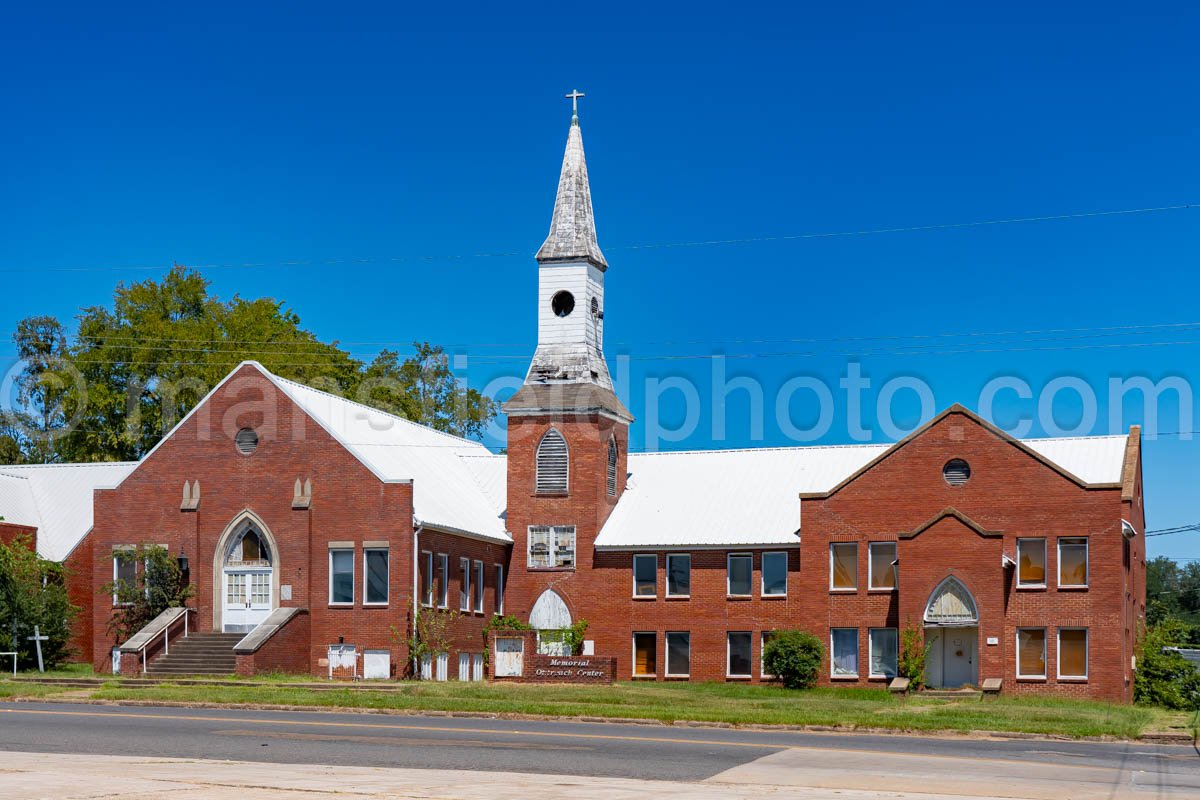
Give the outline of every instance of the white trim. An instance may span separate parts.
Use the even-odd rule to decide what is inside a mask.
[[[753,657],[753,631],[739,630],[735,631],[726,631],[726,678],[731,678],[744,679],[753,677],[752,665]],[[749,637],[750,651],[748,660],[751,665],[750,671],[745,673],[733,673],[730,671],[732,650],[730,644],[732,635],[745,635]]]
[[[790,565],[787,551],[764,551],[761,555],[760,584],[760,595],[763,597],[786,597],[788,594],[788,574]],[[768,556],[784,556],[784,570],[783,574],[784,588],[782,593],[778,592],[768,593],[766,590],[766,571],[765,567]]]
[[[690,599],[691,570],[691,553],[667,553],[665,557],[664,585],[664,596],[668,598],[677,599]],[[671,559],[686,558],[688,562],[688,594],[677,594],[671,593],[670,589]]]
[[[753,553],[737,552],[727,554],[727,597],[753,597]],[[748,577],[747,591],[744,593],[733,593],[732,588],[731,564],[733,558],[748,558],[750,561],[750,573]]]
[[[690,678],[690,666],[691,662],[690,641],[690,631],[668,631],[664,633],[664,655],[665,659],[664,668],[664,676],[672,678]],[[684,673],[674,673],[670,671],[670,636],[684,636],[687,640],[687,657],[688,671]]]
[[[1045,667],[1041,674],[1023,674],[1021,671],[1021,649],[1020,636],[1022,631],[1040,631],[1043,633],[1042,642],[1042,656],[1043,666],[1047,661],[1047,629],[1044,627],[1030,626],[1017,627],[1014,634],[1015,640],[1015,669],[1017,679],[1040,680],[1045,680],[1047,676]]]
[[[1057,538],[1056,542],[1057,550],[1057,584],[1058,588],[1081,589],[1088,588],[1090,584],[1090,544],[1088,536],[1066,536]],[[1084,550],[1085,581],[1081,584],[1062,583],[1062,549],[1065,542],[1069,546],[1077,546],[1081,543]]]
[[[859,550],[859,543],[856,541],[837,541],[829,543],[829,591],[834,592],[840,592],[853,593],[859,590],[858,560]],[[835,561],[834,556],[834,548],[841,546],[850,546],[854,548],[854,584],[850,587],[837,587],[834,583],[834,565]]]
[[[858,627],[831,627],[829,652],[830,656],[830,677],[840,679],[858,679],[861,674],[861,652]],[[854,646],[856,669],[855,673],[840,673],[836,671],[835,658],[834,635],[838,631],[854,631]]]
[[[657,581],[658,571],[658,565],[657,554],[651,553],[640,553],[632,555],[631,571],[632,569],[632,597],[635,599],[658,598],[658,585]],[[654,563],[653,574],[653,591],[647,594],[638,592],[638,572],[637,567],[638,559],[645,559],[648,558],[653,559]]]
[[[390,548],[379,546],[363,547],[363,605],[367,607],[387,607],[390,602]],[[369,583],[368,554],[374,552],[384,552],[386,565],[384,588],[385,592],[385,599],[381,601],[368,601]]]
[[[888,591],[893,592],[897,590],[898,579],[895,568],[890,562],[888,568],[892,571],[893,577],[893,585],[889,587],[885,586],[874,586],[873,553],[873,549],[878,546],[890,546],[893,551],[893,562],[898,559],[898,543],[895,541],[875,541],[868,543],[868,591],[874,591],[879,592]]]
[[[651,673],[637,673],[637,636],[649,636],[654,637],[654,645],[653,650],[655,654],[655,660],[657,661],[657,633],[652,631],[633,631],[631,635],[631,677],[658,677],[657,662],[655,665],[655,672]]]
[[[354,603],[355,589],[354,548],[329,548],[328,553],[328,592],[327,597],[328,605],[338,607],[353,607]],[[351,599],[348,601],[334,601],[333,596],[334,573],[333,564],[333,559],[335,553],[350,553],[351,574],[351,589],[350,593]]]
[[[868,666],[867,673],[869,678],[888,678],[896,676],[890,676],[885,673],[877,673],[873,671],[874,657],[874,639],[872,634],[878,631],[892,632],[896,638],[896,651],[897,655],[896,674],[898,674],[899,646],[899,629],[894,627],[883,627],[868,627]]]
[[[617,552],[641,552],[650,549],[657,551],[699,551],[756,550],[769,549],[773,550],[788,549],[800,549],[800,541],[768,541],[766,542],[731,542],[722,544],[674,543],[650,543],[623,545],[601,544],[594,545],[594,549],[598,551]]]
[[[433,552],[425,550],[420,551],[421,559],[425,567],[423,571],[425,575],[425,585],[420,587],[420,603],[422,607],[429,608],[433,607],[434,595]],[[423,570],[418,570],[419,575]]]
[[[1036,589],[1046,588],[1048,581],[1048,550],[1045,537],[1018,537],[1016,545],[1016,587]],[[1020,573],[1021,567],[1021,547],[1023,542],[1040,542],[1042,547],[1042,564],[1044,575],[1041,583],[1022,582]]]
[[[1057,628],[1056,639],[1056,675],[1059,680],[1077,681],[1088,680],[1090,671],[1090,632],[1087,627],[1075,626],[1065,626]],[[1083,675],[1070,675],[1062,673],[1061,662],[1062,647],[1061,642],[1061,634],[1064,630],[1069,631],[1084,631],[1085,659]]]

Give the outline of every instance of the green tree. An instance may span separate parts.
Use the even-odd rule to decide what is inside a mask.
[[[763,667],[765,672],[776,677],[786,688],[793,689],[811,688],[816,683],[824,652],[823,646],[819,639],[810,633],[797,630],[780,630],[773,634],[764,648],[763,659]]]
[[[1168,648],[1186,645],[1193,627],[1179,620],[1167,618],[1146,632],[1137,663],[1134,691],[1135,702],[1182,710],[1200,709],[1200,672],[1179,653]]]
[[[107,628],[117,644],[125,642],[161,613],[169,608],[185,606],[193,594],[193,587],[187,583],[176,558],[160,545],[144,544],[136,548],[113,554],[118,558],[135,564],[135,577],[132,581],[119,579],[106,583],[100,591],[103,596],[116,598],[116,604]]]
[[[34,634],[35,625],[48,640],[42,642],[43,664],[50,669],[63,662],[71,655],[69,647],[70,623],[79,610],[69,602],[65,584],[65,571],[61,565],[37,556],[31,537],[21,536],[8,545],[0,541],[0,647],[18,652],[18,664],[26,669],[36,664],[36,645],[26,638]]]
[[[402,360],[397,352],[383,349],[366,368],[356,396],[360,402],[451,434],[479,439],[499,409],[496,402],[475,390],[462,385],[451,369],[449,358],[442,347],[425,342],[414,342],[415,354]]]
[[[1166,557],[1160,556],[1147,561],[1146,584],[1147,608],[1147,622],[1152,627],[1169,618],[1185,622],[1193,626],[1189,639],[1193,643],[1200,643],[1200,562],[1189,562],[1182,565]]]

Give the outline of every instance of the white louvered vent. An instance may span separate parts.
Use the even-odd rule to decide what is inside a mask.
[[[617,474],[618,460],[617,445],[614,439],[610,438],[607,456],[607,491],[610,496],[614,496],[617,491]]]
[[[952,486],[960,486],[966,483],[971,477],[971,469],[969,464],[965,460],[959,459],[953,459],[946,463],[943,469],[943,476],[947,483]]]
[[[569,461],[567,444],[561,433],[556,428],[550,428],[543,437],[538,447],[536,457],[536,492],[541,493],[564,493],[568,491],[568,481]]]
[[[238,431],[235,437],[235,445],[240,453],[244,455],[252,454],[257,448],[259,441],[258,435],[253,429],[247,428],[243,428]]]

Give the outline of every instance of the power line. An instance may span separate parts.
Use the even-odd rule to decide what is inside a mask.
[[[1151,530],[1148,530],[1144,533],[1147,538],[1152,537],[1194,532],[1200,532],[1200,523],[1195,523],[1187,525],[1172,528],[1168,528]]]
[[[610,251],[633,251],[637,250],[739,245],[743,244],[868,236],[912,232],[925,232],[1045,222],[1146,214],[1200,208],[1198,202],[1163,206],[1083,212],[921,225],[736,238],[618,245],[605,247]],[[298,259],[258,262],[209,263],[193,265],[194,269],[240,269],[362,265],[378,263],[410,263],[440,261],[456,261],[485,258],[529,257],[530,253],[512,250],[507,251],[415,256],[382,256],[323,259]],[[165,264],[97,267],[21,267],[0,269],[0,273],[49,272],[72,273],[154,271],[165,269]]]

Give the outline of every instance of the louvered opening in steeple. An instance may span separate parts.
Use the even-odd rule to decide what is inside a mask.
[[[544,435],[539,443],[536,455],[536,491],[540,494],[566,494],[569,486],[569,454],[567,444],[562,434],[555,428],[550,428]]]

